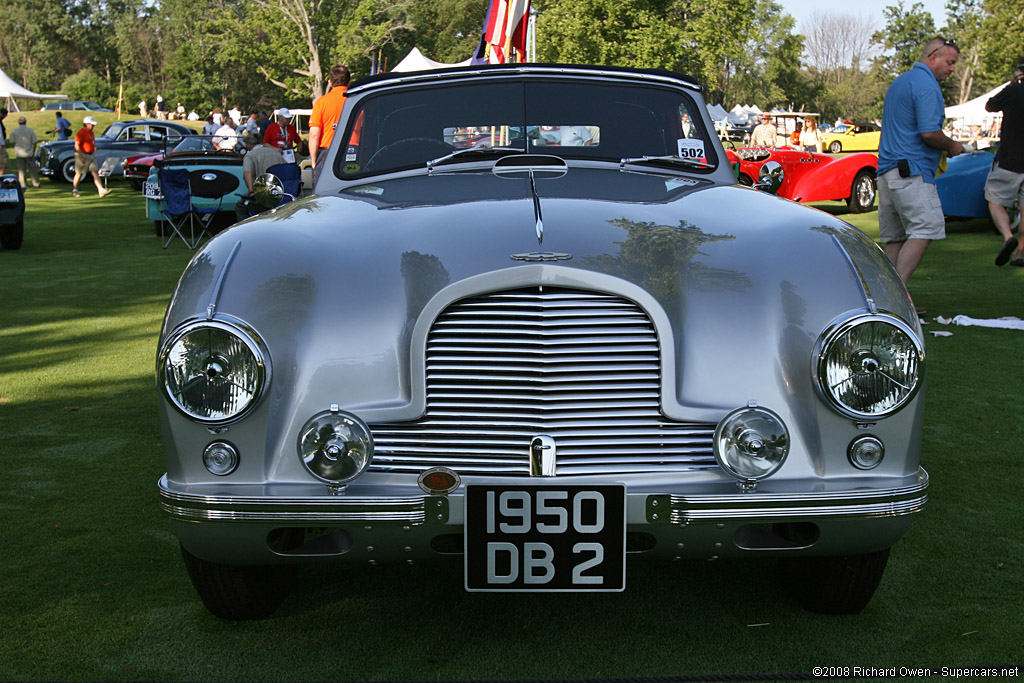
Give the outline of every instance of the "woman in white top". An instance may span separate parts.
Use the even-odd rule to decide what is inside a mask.
[[[816,120],[812,117],[807,117],[804,122],[803,128],[800,134],[800,144],[803,150],[807,152],[821,152],[821,137],[816,124]]]

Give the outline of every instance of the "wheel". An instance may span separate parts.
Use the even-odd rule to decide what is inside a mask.
[[[739,173],[738,180],[741,185],[748,187],[753,187],[753,181],[748,175],[744,173]]]
[[[182,553],[191,581],[207,609],[218,618],[229,620],[256,620],[266,618],[273,614],[290,592],[296,571],[294,566],[257,567],[225,565],[206,561],[198,558],[182,548]]]
[[[71,157],[62,162],[60,168],[60,176],[66,183],[73,183],[75,172],[75,162],[74,157]]]
[[[140,191],[143,189],[143,181],[132,177],[129,181],[130,186],[133,190]]]
[[[13,250],[18,250],[22,246],[24,227],[23,219],[13,224],[0,227],[0,244],[4,249]]]
[[[165,233],[164,232],[163,221],[155,220],[154,223],[154,231],[155,235],[159,237],[163,237]]]
[[[849,209],[852,213],[863,213],[869,211],[873,206],[876,194],[876,182],[873,172],[866,170],[861,170],[856,175],[851,186],[851,194],[847,201]]]
[[[889,548],[875,553],[837,557],[805,558],[789,561],[787,568],[787,577],[790,589],[796,599],[804,608],[814,612],[828,614],[856,614],[863,610],[874,594],[882,578],[889,556]]]
[[[829,151],[834,154],[840,153],[842,150],[842,144],[838,141],[832,141],[829,146]]]

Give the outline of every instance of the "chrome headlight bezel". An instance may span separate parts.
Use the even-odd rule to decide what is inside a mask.
[[[157,372],[161,392],[178,413],[194,421],[210,427],[224,426],[237,422],[251,413],[261,402],[265,395],[270,382],[271,370],[268,350],[259,335],[249,326],[239,321],[218,318],[210,320],[194,320],[183,324],[167,337],[159,352]],[[255,378],[251,395],[247,402],[227,415],[209,416],[192,409],[170,387],[168,374],[170,370],[168,365],[174,348],[187,337],[203,330],[212,330],[231,335],[243,345],[251,358]]]
[[[925,356],[924,344],[912,327],[897,317],[883,313],[866,313],[838,319],[828,326],[816,344],[813,360],[813,369],[815,389],[821,398],[838,414],[860,421],[873,421],[893,415],[907,405],[917,394],[922,384]],[[863,332],[868,326],[887,325],[896,333],[905,338],[906,359],[912,363],[908,385],[904,386],[892,377],[894,373],[891,364],[887,375],[885,363],[893,361],[894,355],[876,352],[873,344],[859,344],[871,348],[871,352],[865,351],[859,356],[863,369],[878,366],[867,370],[862,377],[875,376],[882,377],[890,388],[894,386],[900,387],[884,405],[875,409],[870,407],[883,401],[885,394],[881,394],[873,400],[865,400],[863,405],[853,405],[832,387],[840,387],[839,383],[831,384],[829,380],[829,363],[834,361],[833,353],[839,352],[838,345],[849,339],[849,335]]]

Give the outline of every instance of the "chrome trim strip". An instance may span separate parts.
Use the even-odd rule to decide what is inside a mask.
[[[213,319],[216,312],[216,308],[226,275],[241,246],[241,241],[236,241],[224,263],[212,292],[210,301],[207,308],[206,321],[214,320]]]
[[[725,520],[780,521],[784,519],[817,519],[891,517],[913,514],[922,510],[927,500],[928,473],[921,467],[916,484],[889,489],[868,489],[832,492],[731,494],[727,495],[676,495],[650,496],[647,502],[647,517],[649,522],[683,525],[695,522],[707,522]]]
[[[355,523],[423,525],[428,523],[441,524],[448,521],[448,498],[441,496],[428,496],[381,498],[352,498],[329,496],[325,487],[323,497],[206,495],[171,491],[164,478],[159,483],[160,508],[170,516],[181,521],[204,522],[217,521],[251,523]]]
[[[832,234],[831,239],[844,258],[852,273],[859,284],[860,288],[865,300],[865,307],[870,313],[875,313],[873,299],[865,278],[853,259],[836,235]]]

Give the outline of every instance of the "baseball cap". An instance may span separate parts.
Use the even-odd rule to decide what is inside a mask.
[[[278,110],[278,116],[287,118],[291,118],[292,114],[288,108],[283,107]]]
[[[86,116],[83,120],[83,124],[88,124],[97,125],[97,122],[95,118],[91,116]]]

